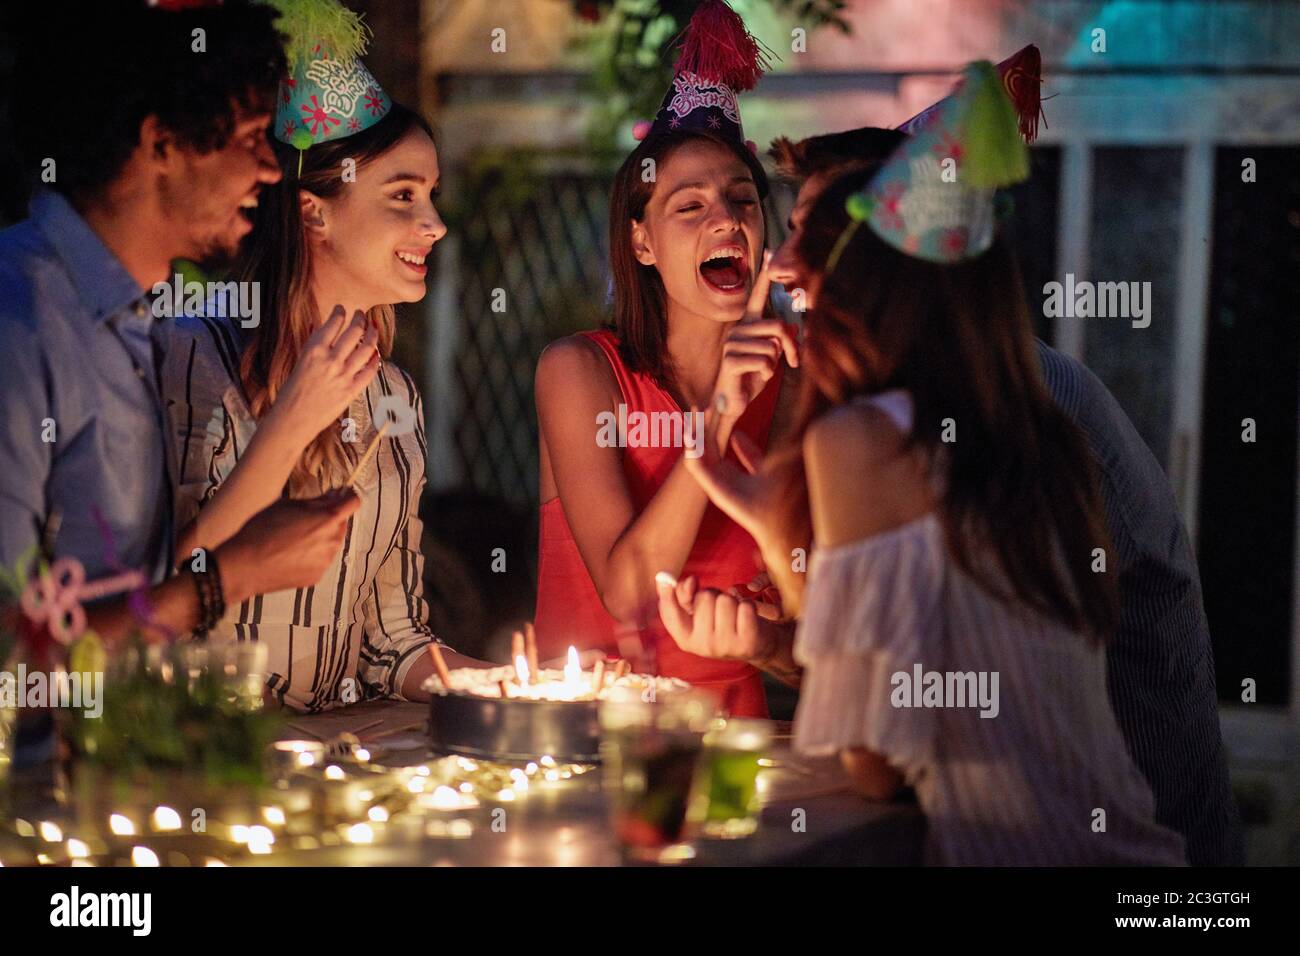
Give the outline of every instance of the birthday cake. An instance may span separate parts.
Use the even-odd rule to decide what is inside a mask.
[[[561,670],[545,669],[539,671],[534,682],[518,683],[514,666],[504,665],[496,668],[461,668],[450,671],[451,686],[447,687],[435,673],[426,680],[423,688],[432,694],[466,694],[483,698],[573,702],[603,699],[615,688],[625,688],[641,692],[648,699],[689,689],[689,683],[676,678],[631,673],[617,678],[612,670],[605,675],[598,695],[594,687],[594,671],[582,671],[576,677]]]
[[[632,691],[648,702],[690,690],[690,684],[679,679],[598,669],[593,671],[540,669],[522,681],[516,667],[464,668],[446,671],[446,679],[433,675],[422,685],[430,694],[429,734],[434,751],[497,760],[537,760],[546,755],[563,762],[592,763],[599,761],[600,728],[598,718],[599,702],[617,692]]]

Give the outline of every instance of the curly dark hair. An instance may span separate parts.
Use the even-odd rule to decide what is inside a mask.
[[[47,184],[75,201],[95,197],[119,175],[139,141],[141,123],[151,114],[186,147],[205,153],[220,147],[231,135],[240,118],[274,110],[279,80],[287,73],[282,38],[275,28],[276,9],[248,0],[227,0],[219,5],[196,6],[177,3],[175,10],[148,6],[144,0],[97,0],[93,3],[47,0],[15,14],[16,52],[13,81],[9,94],[16,150],[24,173],[37,182],[46,158],[56,161],[54,181]]]
[[[907,134],[891,129],[871,127],[862,127],[856,129],[820,135],[796,141],[781,136],[773,140],[769,152],[782,179],[797,188],[814,175],[843,172],[854,166],[875,166],[882,162],[907,138]]]

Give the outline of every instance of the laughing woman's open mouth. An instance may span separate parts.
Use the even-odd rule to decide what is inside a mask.
[[[746,252],[741,245],[732,243],[713,249],[699,267],[700,274],[710,287],[724,294],[746,293],[751,272]]]

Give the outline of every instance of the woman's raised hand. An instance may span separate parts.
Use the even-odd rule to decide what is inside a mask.
[[[753,399],[757,396],[776,373],[782,354],[793,368],[798,364],[796,341],[787,325],[778,319],[764,317],[771,283],[768,266],[772,255],[769,251],[764,254],[763,264],[750,295],[744,316],[733,326],[723,344],[722,358],[714,390],[712,411],[717,416],[734,421],[740,417]]]
[[[699,484],[714,504],[760,542],[772,537],[785,537],[798,516],[790,514],[794,504],[791,499],[795,477],[790,470],[796,463],[788,456],[768,457],[742,433],[732,433],[730,443],[743,467],[737,467],[718,450],[713,435],[707,432],[701,457],[685,459],[686,470]]]
[[[354,398],[368,386],[379,368],[378,329],[358,310],[348,321],[344,308],[337,304],[327,320],[306,341],[293,370],[276,400],[274,408],[279,414],[289,417],[307,442],[338,420]]]
[[[656,577],[660,615],[666,630],[682,650],[707,658],[751,661],[765,659],[772,655],[778,639],[771,622],[778,617],[777,609],[712,589],[700,588],[694,576],[675,583],[671,574],[660,572]]]

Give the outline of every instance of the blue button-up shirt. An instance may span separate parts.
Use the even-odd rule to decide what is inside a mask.
[[[158,382],[158,355],[170,335],[170,320],[155,319],[141,287],[62,195],[42,190],[32,200],[28,219],[0,233],[0,560],[9,568],[35,543],[52,543],[54,555],[78,557],[91,579],[110,573],[104,527],[120,564],[143,571],[156,582],[165,577],[172,562],[171,488],[168,432]]]

